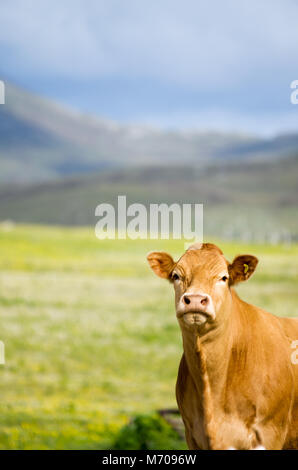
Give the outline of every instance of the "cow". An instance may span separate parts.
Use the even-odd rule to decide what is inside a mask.
[[[147,257],[150,266],[156,275],[172,282],[175,292],[176,314],[182,334],[183,353],[179,368],[176,386],[176,399],[185,427],[185,437],[189,449],[221,450],[226,449],[252,450],[257,449],[298,449],[298,367],[292,359],[293,354],[292,343],[298,339],[298,318],[280,318],[240,299],[234,288],[236,284],[251,278],[259,261],[253,255],[239,255],[230,264],[216,245],[209,243],[191,245],[176,263],[171,256],[164,252],[150,252]]]

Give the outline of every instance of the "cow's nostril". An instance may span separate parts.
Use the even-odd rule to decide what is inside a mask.
[[[184,300],[185,304],[188,304],[186,305],[190,304],[190,299],[188,297],[184,296]]]
[[[205,297],[201,300],[201,304],[204,306],[208,304],[208,299],[209,298]]]

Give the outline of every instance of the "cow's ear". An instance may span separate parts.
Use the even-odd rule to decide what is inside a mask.
[[[249,279],[254,272],[258,263],[258,259],[254,256],[250,255],[240,255],[235,258],[232,263],[228,266],[229,274],[230,281],[228,282],[232,285]]]
[[[175,263],[171,256],[168,254],[164,252],[152,252],[147,255],[147,259],[149,264],[151,268],[155,273],[158,276],[165,279],[170,279]]]

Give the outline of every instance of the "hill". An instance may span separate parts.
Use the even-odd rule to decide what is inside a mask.
[[[210,165],[200,169],[187,166],[162,168],[158,167],[145,168],[141,167],[117,170],[106,170],[93,176],[75,177],[58,182],[20,187],[8,187],[0,189],[0,220],[11,219],[18,222],[27,222],[70,225],[94,225],[96,221],[94,214],[95,207],[101,202],[109,202],[116,206],[118,195],[127,195],[127,203],[138,202],[145,204],[166,202],[205,203],[204,215],[205,232],[212,235],[230,237],[253,237],[254,240],[266,237],[296,237],[298,233],[298,219],[297,215],[298,193],[297,188],[298,156],[271,162],[231,163],[224,166]]]
[[[211,132],[185,131],[155,129],[139,125],[123,125],[79,112],[28,92],[9,83],[6,83],[6,104],[0,107],[0,184],[43,182],[105,169],[122,168],[129,166],[195,165],[201,168],[215,162],[221,164],[227,160],[240,161],[270,159],[294,153],[298,148],[298,135],[279,136],[272,139],[264,139],[259,137]]]

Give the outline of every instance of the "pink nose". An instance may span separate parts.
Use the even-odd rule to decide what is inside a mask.
[[[211,301],[210,296],[207,294],[184,294],[182,298],[182,300],[184,307],[184,311],[187,312],[207,312],[209,307],[210,307]]]

